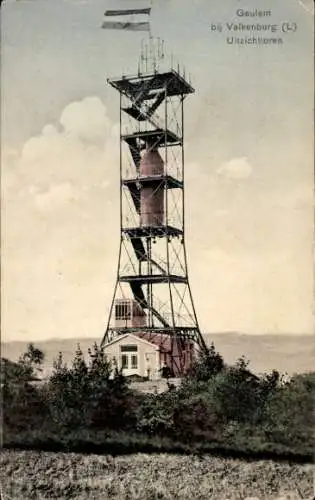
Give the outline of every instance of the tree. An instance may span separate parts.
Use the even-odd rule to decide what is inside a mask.
[[[173,423],[173,415],[175,403],[177,400],[176,393],[175,395],[172,390],[161,394],[143,394],[137,408],[136,428],[139,432],[143,432],[150,435],[168,435],[173,432],[174,428]]]
[[[303,448],[306,444],[311,449],[313,446],[315,417],[314,416],[315,388],[315,373],[298,374],[292,378],[291,382],[279,387],[271,393],[267,401],[264,422],[264,429],[269,440],[290,446],[294,445]]]
[[[202,352],[199,358],[192,366],[187,375],[190,378],[196,379],[198,381],[206,381],[213,377],[219,373],[224,369],[224,361],[222,356],[217,352],[213,342],[207,350]]]
[[[244,422],[252,421],[256,418],[257,412],[260,406],[260,381],[259,377],[253,374],[248,368],[249,361],[242,357],[232,366],[228,367],[222,371],[214,378],[209,382],[208,389],[210,397],[216,412],[221,418],[227,421]]]
[[[91,360],[89,368],[90,398],[89,404],[91,409],[90,420],[90,425],[95,428],[109,428],[113,429],[122,428],[128,428],[133,426],[135,422],[135,398],[129,389],[127,379],[123,375],[122,370],[120,370],[107,359],[103,348],[101,348],[94,344],[93,348],[88,352]]]
[[[86,361],[79,345],[76,352],[70,369],[63,362],[61,353],[54,364],[54,371],[48,383],[47,392],[52,418],[58,427],[73,428],[118,428],[127,427],[133,424],[133,407],[134,399],[132,393],[129,389],[127,381],[120,371],[107,360],[103,349],[95,344],[88,352],[89,357]]]
[[[22,354],[17,363],[1,357],[1,379],[2,383],[12,383],[16,384],[28,382],[35,380],[38,380],[38,372],[42,371],[41,366],[44,360],[44,353],[39,349],[35,348],[33,344],[29,344],[26,352]]]
[[[39,366],[43,363],[45,355],[44,355],[43,351],[35,347],[33,343],[29,343],[27,347],[27,351],[21,356],[21,358],[24,362],[28,362],[37,366]]]
[[[222,428],[222,419],[218,418],[213,405],[207,393],[199,393],[184,399],[179,398],[175,405],[173,419],[174,423],[174,427],[177,437],[184,441],[189,442],[196,440],[212,439],[217,437],[220,433]]]
[[[32,376],[36,377],[42,370],[42,365],[44,361],[45,357],[44,352],[38,348],[35,347],[33,343],[29,343],[27,347],[27,351],[21,355],[18,362],[20,366],[24,367],[25,371],[30,373]]]
[[[30,382],[38,380],[37,372],[41,371],[41,366],[44,359],[44,353],[39,349],[37,349],[32,343],[28,345],[27,351],[20,356],[18,363],[14,363],[7,360],[3,360],[4,369],[2,374],[3,378],[2,392],[3,402],[3,417],[4,425],[6,430],[25,430],[42,424],[47,414],[47,407],[41,389],[33,386]]]
[[[46,391],[49,406],[52,419],[58,427],[69,427],[73,428],[83,426],[89,424],[88,413],[88,401],[89,397],[88,382],[88,368],[81,349],[78,344],[70,369],[63,361],[62,353],[59,353],[58,359],[54,361],[53,372],[47,384]]]

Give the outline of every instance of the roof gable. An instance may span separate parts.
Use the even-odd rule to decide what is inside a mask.
[[[155,350],[159,350],[157,345],[142,338],[137,336],[130,333],[126,333],[128,334],[119,335],[113,340],[104,346],[104,350],[108,347],[122,340],[127,338],[127,337],[131,338],[134,342],[142,343],[149,346],[154,348]]]

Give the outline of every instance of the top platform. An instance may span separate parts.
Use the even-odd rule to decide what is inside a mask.
[[[195,92],[194,88],[176,71],[173,69],[167,72],[147,74],[140,74],[136,76],[124,76],[118,79],[114,78],[106,81],[121,93],[131,98],[135,98],[143,88],[144,84],[146,91],[146,99],[153,99],[157,94],[166,89],[168,96],[183,95],[190,94]]]

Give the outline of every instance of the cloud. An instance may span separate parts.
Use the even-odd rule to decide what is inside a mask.
[[[117,125],[113,124],[107,114],[107,109],[98,97],[88,97],[80,101],[71,103],[64,108],[58,124],[47,124],[40,134],[29,139],[24,145],[20,153],[10,150],[3,155],[4,173],[4,197],[11,202],[16,199],[24,199],[24,203],[30,202],[38,210],[52,210],[53,206],[86,198],[87,192],[91,193],[106,189],[110,182],[110,175],[115,176],[113,165],[117,158]]]
[[[119,174],[117,125],[112,122],[102,101],[96,97],[88,97],[80,101],[71,103],[64,109],[56,123],[47,124],[39,134],[27,140],[20,151],[3,148],[1,152],[2,158],[2,197],[3,281],[6,307],[2,309],[3,332],[8,337],[19,337],[38,338],[51,335],[75,334],[79,326],[81,336],[88,330],[97,335],[103,332],[106,306],[110,302],[112,286],[115,276],[113,261],[120,236],[114,233],[119,221]]]
[[[248,178],[252,172],[252,168],[247,158],[245,157],[238,157],[240,158],[235,158],[228,161],[228,162],[224,163],[216,170],[217,174],[227,179],[232,180],[239,180]]]
[[[74,102],[68,105],[64,110],[60,118],[60,122],[63,127],[66,134],[72,134],[79,139],[90,144],[100,144],[104,141],[104,137],[108,137],[110,135],[112,124],[107,115],[107,110],[98,97],[88,97],[80,102]]]

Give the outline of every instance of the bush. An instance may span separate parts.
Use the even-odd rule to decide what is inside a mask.
[[[270,397],[267,403],[266,408],[264,424],[264,429],[267,437],[270,441],[290,446],[294,445],[297,449],[304,448],[308,443],[311,447],[314,437],[314,428],[315,420],[314,416],[315,390],[315,373],[311,374],[299,375],[292,379],[290,383],[278,388]]]
[[[43,426],[49,414],[49,411],[41,390],[26,382],[20,383],[9,383],[5,382],[2,389],[3,403],[2,407],[3,415],[3,430],[11,429],[17,431],[21,431],[26,429],[39,427]]]
[[[16,431],[21,431],[34,426],[42,426],[48,414],[48,409],[40,387],[35,386],[33,382],[38,381],[38,373],[41,372],[41,368],[44,358],[43,352],[32,344],[28,345],[27,350],[19,359],[17,363],[5,359],[1,359],[1,384],[3,405],[2,406],[4,431],[10,428]]]
[[[173,416],[174,400],[172,391],[165,394],[158,395],[146,394],[138,407],[136,417],[136,428],[138,432],[145,433],[151,436],[154,435],[166,436],[171,435],[174,429]]]
[[[90,360],[88,365],[79,346],[77,350],[70,369],[63,362],[61,353],[54,365],[54,371],[47,385],[46,389],[52,420],[60,427],[81,428],[85,427],[98,428],[109,428],[114,429],[131,427],[134,422],[134,398],[133,393],[129,390],[126,378],[106,360],[103,350],[94,345],[93,350],[89,351]]]
[[[182,449],[212,449],[216,446],[230,450],[241,450],[245,452],[298,453],[302,455],[311,453],[314,423],[315,373],[297,375],[289,382],[285,382],[276,370],[264,376],[256,376],[248,369],[248,361],[242,357],[232,366],[225,366],[222,358],[212,346],[207,356],[200,359],[187,376],[183,378],[180,387],[158,395],[149,395],[133,392],[121,372],[107,360],[102,349],[94,345],[86,361],[79,346],[70,367],[65,364],[61,354],[54,364],[54,372],[46,384],[35,386],[30,380],[39,369],[43,358],[40,351],[33,347],[15,364],[7,363],[2,373],[3,409],[4,430],[11,443],[22,442],[16,436],[24,436],[28,446],[60,446],[68,449],[84,447],[84,443],[94,449],[101,450],[103,444],[122,450],[154,445],[163,439],[169,447],[178,446]],[[127,444],[120,443],[120,439],[127,439]],[[130,444],[126,436],[132,436]]]
[[[203,382],[208,380],[219,373],[224,369],[224,361],[221,355],[216,351],[213,342],[207,351],[202,351],[198,360],[194,362],[192,366],[187,375],[189,379],[194,379],[199,382]]]
[[[174,409],[174,417],[173,415],[175,433],[176,437],[181,439],[186,442],[200,440],[204,438],[211,441],[211,440],[216,439],[222,429],[222,424],[210,401],[209,394],[205,393],[201,394],[197,394],[185,400],[179,400]]]

